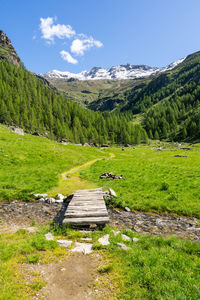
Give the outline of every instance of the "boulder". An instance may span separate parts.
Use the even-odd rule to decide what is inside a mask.
[[[125,207],[125,209],[124,207],[125,211],[130,212],[131,211],[129,207]]]
[[[130,249],[130,248],[125,245],[126,244],[121,243],[117,243],[117,246],[121,249],[125,250],[126,251]]]
[[[72,241],[68,240],[57,240],[58,244],[62,247],[68,248],[69,247],[72,245]]]
[[[124,234],[122,234],[122,239],[125,241],[130,241],[130,237]]]
[[[106,246],[110,244],[109,239],[109,234],[107,234],[102,237],[98,239],[98,242],[102,245]]]
[[[24,136],[24,130],[20,128],[12,126],[11,129],[14,133]]]
[[[109,173],[103,173],[100,175],[100,179],[123,179],[122,176],[123,175],[116,175],[111,172]]]
[[[75,245],[75,246],[72,250],[72,252],[76,252],[80,253],[87,254],[91,253],[93,251],[92,248],[93,245],[89,243],[80,243],[76,242]]]
[[[55,239],[54,238],[54,237],[51,232],[49,232],[46,234],[45,235],[46,240],[50,241]]]

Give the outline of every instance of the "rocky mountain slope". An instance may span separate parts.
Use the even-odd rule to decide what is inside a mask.
[[[0,31],[0,59],[6,59],[13,64],[19,66],[21,65],[21,61],[14,48],[11,43],[11,42],[4,32],[1,29]]]

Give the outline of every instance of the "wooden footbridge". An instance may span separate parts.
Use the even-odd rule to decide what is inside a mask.
[[[107,211],[103,196],[102,188],[97,189],[81,190],[75,191],[74,195],[67,208],[63,222],[63,223],[68,224],[75,226],[88,225],[95,224],[99,225],[103,225],[109,222],[108,212]]]

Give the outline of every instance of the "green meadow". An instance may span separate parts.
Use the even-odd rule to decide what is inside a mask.
[[[165,144],[162,151],[157,151],[155,146],[142,146],[127,148],[123,152],[121,148],[114,148],[103,151],[107,152],[111,152],[116,156],[109,160],[101,160],[96,162],[88,168],[80,172],[80,176],[85,179],[96,184],[97,186],[101,187],[105,190],[112,187],[118,196],[111,205],[121,207],[127,206],[134,210],[154,211],[163,212],[172,212],[183,215],[200,217],[200,144],[191,147],[191,150],[181,150],[177,148],[173,148],[174,144]],[[104,172],[111,172],[117,175],[123,175],[123,180],[101,179],[98,177]],[[177,155],[183,157],[175,157]]]
[[[62,145],[45,138],[29,135],[20,136],[20,135],[13,133],[6,127],[0,125],[0,200],[12,200],[16,199],[21,200],[31,200],[30,193],[42,193],[50,191],[53,188],[58,186],[61,177],[61,173],[76,166],[82,165],[88,161],[98,158],[105,157],[107,154],[102,153],[94,148],[70,145]]]
[[[199,283],[200,279],[200,245],[195,242],[181,240],[174,237],[162,238],[139,234],[131,231],[124,231],[132,240],[124,242],[120,233],[115,237],[111,228],[107,226],[103,231],[95,231],[92,233],[81,233],[66,227],[56,227],[46,226],[38,229],[36,233],[30,233],[24,229],[20,229],[15,233],[0,233],[0,300],[17,299],[33,299],[30,297],[37,294],[46,284],[44,278],[37,272],[31,272],[27,265],[39,264],[47,264],[51,262],[66,259],[66,255],[70,255],[70,251],[60,247],[56,241],[45,241],[44,234],[51,230],[55,238],[72,240],[73,242],[78,241],[83,237],[91,237],[94,246],[93,257],[97,256],[102,257],[101,264],[96,266],[96,277],[99,272],[99,280],[95,282],[90,288],[94,289],[105,290],[105,296],[101,299],[125,299],[129,300],[134,299],[191,299],[198,300],[200,297]],[[110,245],[104,247],[98,243],[98,239],[106,234],[110,234]],[[126,251],[119,249],[116,243],[125,243],[130,250]],[[133,242],[132,237],[137,237],[139,242]]]
[[[101,187],[105,190],[112,187],[118,196],[109,205],[121,208],[127,206],[134,210],[139,210],[159,212],[170,212],[184,215],[200,217],[200,145],[191,145],[189,150],[182,150],[172,143],[158,144],[163,146],[162,152],[156,149],[157,145],[140,146],[123,149],[119,147],[100,149],[71,145],[62,145],[44,138],[28,135],[21,136],[14,133],[4,126],[0,126],[0,200],[26,200],[33,201],[30,192],[39,193],[47,192],[50,196],[60,192],[69,194],[79,188]],[[66,227],[59,227],[48,225],[41,227],[37,225],[35,234],[20,228],[16,233],[0,232],[0,300],[17,299],[29,299],[40,291],[46,283],[43,277],[37,272],[27,273],[26,264],[47,264],[54,261],[64,260],[69,253],[58,245],[56,241],[46,241],[44,234],[51,230],[56,239],[70,239],[77,242],[83,237],[91,237],[94,248],[93,256],[102,257],[102,263],[95,268],[101,279],[91,288],[105,291],[105,299],[150,299],[190,299],[195,300],[200,299],[199,283],[200,279],[200,243],[170,237],[166,238],[140,234],[129,230],[122,232],[129,236],[132,240],[124,242],[120,234],[114,235],[111,227],[107,226],[101,231],[96,231],[84,234]],[[122,180],[99,179],[102,172],[109,172],[124,176]],[[110,246],[103,246],[98,243],[98,238],[105,234],[110,234]],[[118,248],[117,243],[125,243],[130,249],[126,251]],[[133,237],[139,238],[138,242],[132,242]],[[5,224],[0,220],[2,229]]]

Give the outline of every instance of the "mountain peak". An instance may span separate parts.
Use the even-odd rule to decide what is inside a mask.
[[[83,71],[79,73],[75,74],[68,72],[63,72],[56,70],[51,71],[44,74],[39,74],[42,76],[47,79],[70,79],[72,78],[80,80],[87,80],[114,79],[118,80],[133,79],[137,79],[147,77],[162,72],[173,69],[175,67],[183,61],[185,59],[181,59],[171,64],[166,67],[160,68],[152,67],[145,65],[133,65],[129,63],[115,66],[113,66],[110,68],[93,67],[91,70],[87,71]]]

